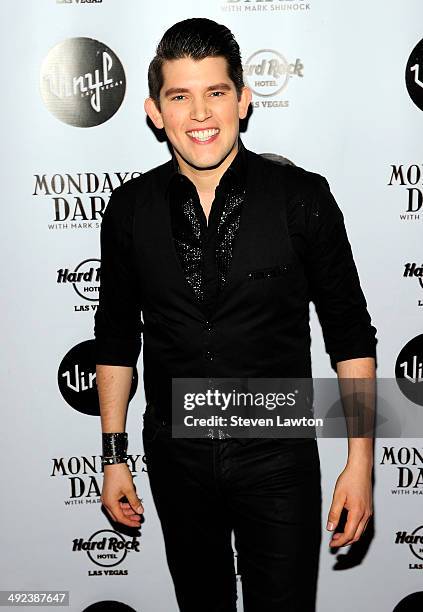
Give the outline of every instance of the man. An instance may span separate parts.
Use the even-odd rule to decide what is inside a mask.
[[[102,264],[99,308],[96,313],[97,381],[100,400],[105,462],[102,501],[113,519],[129,526],[139,526],[143,509],[124,458],[126,450],[125,419],[133,369],[141,349],[141,331],[144,345],[144,379],[147,407],[144,419],[143,439],[152,493],[163,530],[166,554],[181,612],[236,611],[236,587],[231,537],[234,532],[246,612],[314,611],[321,528],[320,460],[315,439],[177,439],[171,437],[171,378],[311,377],[309,301],[314,300],[333,368],[340,378],[373,378],[375,374],[375,329],[371,324],[340,211],[323,177],[292,166],[281,166],[246,150],[239,139],[239,123],[248,113],[252,93],[244,85],[239,47],[228,28],[206,19],[191,19],[175,24],[164,35],[149,68],[149,91],[144,108],[155,127],[164,131],[173,151],[173,159],[115,190],[104,216],[101,232]],[[372,512],[372,440],[349,438],[347,463],[337,481],[326,528],[335,530],[344,507],[349,512],[344,531],[333,535],[330,546],[342,546],[358,541]]]

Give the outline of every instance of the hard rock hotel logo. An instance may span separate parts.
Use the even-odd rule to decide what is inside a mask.
[[[414,283],[418,285],[422,291],[423,289],[423,264],[410,261],[404,264],[403,278],[412,279]],[[423,307],[423,293],[420,292],[417,300],[417,304],[419,307]]]
[[[287,107],[289,104],[288,100],[281,100],[280,95],[287,87],[290,80],[294,77],[303,78],[304,74],[304,66],[300,58],[290,63],[280,52],[270,49],[263,49],[255,52],[249,56],[243,67],[244,79],[246,83],[251,89],[253,93],[260,100],[253,100],[253,107]]]
[[[126,86],[125,72],[119,59],[115,53],[103,43],[90,38],[79,37],[67,39],[58,44],[49,51],[42,65],[40,79],[41,94],[45,104],[51,113],[63,122],[76,127],[90,127],[100,125],[112,117],[120,107],[124,98]]]
[[[99,301],[100,273],[100,260],[93,258],[82,260],[74,269],[67,267],[63,267],[57,270],[56,283],[62,285],[71,285],[78,296],[86,301],[91,302],[91,304],[74,305],[75,311],[85,311],[96,310],[97,304],[93,304]]]

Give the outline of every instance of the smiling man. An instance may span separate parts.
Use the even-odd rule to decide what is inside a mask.
[[[333,368],[340,378],[373,378],[375,374],[375,337],[340,211],[323,177],[296,167],[277,164],[245,149],[239,138],[239,122],[247,116],[252,94],[244,85],[239,47],[228,28],[206,19],[191,19],[176,24],[165,33],[148,70],[150,95],[144,107],[155,128],[164,130],[173,154],[171,160],[115,190],[105,213],[101,231],[102,264],[99,306],[95,316],[97,379],[101,411],[104,475],[102,502],[113,519],[128,526],[139,526],[143,508],[125,460],[127,448],[125,422],[133,371],[144,343],[144,382],[147,406],[144,418],[143,439],[152,493],[163,530],[167,558],[181,612],[234,612],[236,608],[236,580],[231,539],[234,532],[245,612],[313,612],[315,602],[321,530],[321,496],[319,456],[316,438],[248,439],[178,439],[171,436],[171,378],[260,378],[311,377],[309,302],[314,301]],[[339,547],[358,541],[372,512],[372,440],[349,438],[347,464],[336,482],[327,528],[334,531],[345,507],[349,516],[343,531],[333,535],[330,546]]]

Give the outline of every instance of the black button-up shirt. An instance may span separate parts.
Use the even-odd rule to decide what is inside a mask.
[[[101,276],[99,305],[95,315],[96,364],[135,366],[141,350],[141,334],[144,339],[144,382],[147,400],[169,410],[171,378],[222,377],[306,377],[311,376],[309,302],[314,302],[322,327],[325,345],[335,371],[337,362],[360,357],[376,356],[376,332],[369,315],[340,210],[324,178],[296,167],[280,166],[242,148],[220,181],[211,210],[208,225],[194,186],[187,177],[178,174],[171,160],[114,190],[105,213],[101,229]]]

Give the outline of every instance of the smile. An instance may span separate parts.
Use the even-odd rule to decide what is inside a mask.
[[[214,129],[196,130],[187,132],[188,136],[193,139],[200,142],[207,142],[213,139],[219,134],[220,130],[216,128],[212,128]]]

